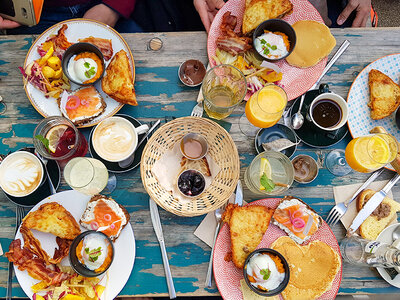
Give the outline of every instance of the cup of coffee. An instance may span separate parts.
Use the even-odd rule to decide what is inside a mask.
[[[340,96],[336,94],[328,92],[329,93],[323,93],[316,97],[311,103],[309,110],[309,116],[314,125],[323,130],[328,131],[333,131],[338,129],[342,127],[347,122],[348,116],[348,109],[347,102]]]
[[[5,157],[5,158],[0,165],[0,186],[3,191],[10,196],[19,198],[30,195],[35,192],[42,182],[44,177],[44,169],[40,160],[32,153],[25,151],[17,151]]]
[[[146,125],[143,125],[136,127],[128,120],[122,117],[115,116],[106,119],[99,123],[93,131],[92,140],[93,147],[97,154],[104,160],[112,162],[119,162],[124,160],[131,156],[136,149],[138,142],[138,135],[146,132],[150,128]]]

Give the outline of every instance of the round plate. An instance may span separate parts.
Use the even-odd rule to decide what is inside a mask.
[[[282,124],[279,123],[269,128],[263,128],[259,130],[255,138],[255,147],[258,154],[265,151],[262,146],[263,143],[271,142],[278,139],[283,138],[287,139],[294,143],[297,143],[296,135],[292,129]],[[290,147],[281,151],[280,152],[290,158],[296,151],[297,145],[294,145]]]
[[[224,224],[218,236],[214,247],[213,266],[215,280],[219,291],[221,295],[224,299],[235,300],[242,300],[243,298],[240,285],[240,281],[243,277],[243,270],[239,269],[230,261],[226,261],[225,257],[231,250],[231,245],[229,225],[228,224]],[[310,239],[310,241],[318,240],[324,242],[330,246],[341,256],[339,246],[335,236],[324,220],[322,225],[319,229]],[[277,239],[282,236],[286,236],[285,232],[274,225],[270,223],[266,233],[265,233],[261,242],[257,248],[267,248]],[[332,284],[332,288],[321,296],[320,299],[335,299],[339,289],[342,275],[342,265]],[[282,199],[275,198],[255,201],[247,205],[260,205],[272,208],[276,208]]]
[[[387,132],[395,136],[397,140],[400,140],[400,132],[396,125],[395,118],[395,113],[387,117],[380,120],[373,120],[370,116],[370,109],[367,105],[370,99],[369,92],[368,79],[369,71],[372,69],[376,69],[382,72],[391,78],[394,82],[398,83],[400,75],[400,54],[391,54],[378,59],[366,66],[357,76],[350,88],[347,99],[349,112],[348,121],[348,125],[351,136],[354,138],[368,134],[371,129],[377,126],[381,126],[385,128]],[[389,164],[387,168],[394,170]]]
[[[395,229],[395,228],[399,226],[399,223],[397,223],[389,226],[382,231],[377,238],[378,241],[390,244],[394,243],[393,242],[392,234]],[[398,288],[400,288],[400,276],[398,275],[393,279],[391,279],[391,278],[384,268],[378,267],[377,270],[383,279],[390,284]]]
[[[347,126],[344,126],[334,131],[324,131],[320,129],[311,122],[306,116],[308,112],[311,103],[315,97],[319,95],[319,90],[312,90],[307,92],[302,107],[301,112],[304,117],[304,123],[300,129],[294,130],[298,138],[308,145],[312,147],[325,148],[333,145],[339,142],[344,138],[348,131]],[[290,116],[294,115],[298,110],[300,101],[299,97],[298,100],[293,105],[291,109]]]
[[[308,68],[299,68],[289,65],[286,60],[282,60],[276,63],[280,68],[283,75],[280,85],[285,89],[289,100],[293,100],[307,91],[308,91],[321,75],[327,61],[327,57],[324,57],[319,63],[312,67]],[[245,0],[230,0],[219,10],[211,26],[208,36],[207,46],[208,56],[211,66],[215,65],[214,57],[216,50],[216,40],[221,34],[220,25],[222,22],[222,17],[226,11],[230,11],[232,15],[237,16],[237,25],[235,31],[240,31],[245,7]],[[312,20],[322,23],[324,22],[318,12],[308,1],[298,0],[291,0],[293,7],[293,12],[282,19],[286,21],[290,24],[292,24],[300,20]],[[249,96],[244,99],[248,100]]]
[[[102,161],[108,170],[115,173],[122,173],[130,171],[139,166],[141,158],[142,153],[145,146],[147,144],[148,138],[140,145],[138,149],[135,150],[135,157],[131,164],[127,168],[123,168],[119,166],[118,162],[112,162],[105,160],[98,155],[94,149],[92,142],[92,136],[94,128],[90,131],[89,140],[89,152],[92,157],[101,161]],[[119,116],[124,118],[131,122],[136,128],[142,125],[138,120],[128,115],[122,114],[118,114],[115,116]],[[139,142],[145,133],[138,135],[138,140]]]
[[[135,256],[135,241],[133,231],[129,222],[121,232],[119,237],[114,243],[115,254],[113,262],[108,271],[109,277],[107,285],[107,289],[103,294],[101,300],[111,300],[116,298],[126,283],[130,276],[134,264]],[[31,211],[36,211],[42,204],[50,202],[57,202],[70,212],[79,224],[79,220],[86,208],[87,204],[91,197],[72,190],[58,193],[43,200],[33,207]],[[30,286],[40,282],[30,276],[27,271],[21,271],[14,265],[14,270],[19,283],[21,287],[31,300],[33,293]],[[55,247],[57,247],[55,235],[50,234],[33,230],[33,234],[40,242],[43,249],[52,257],[54,252]],[[69,265],[69,260],[66,256],[61,263],[63,265]],[[23,239],[19,229],[14,239]],[[106,277],[105,275],[100,284],[106,285]],[[82,226],[81,231],[87,231]]]
[[[31,207],[39,202],[43,199],[51,195],[50,186],[48,183],[46,176],[44,179],[45,181],[43,185],[39,187],[36,191],[29,195],[29,204],[21,204],[21,198],[12,196],[4,193],[7,198],[12,202],[17,205],[25,207]],[[56,160],[48,160],[47,165],[47,170],[54,187],[57,191],[61,180],[61,173],[60,168]],[[19,150],[29,151],[34,154],[35,147],[27,147]],[[27,197],[22,197],[25,198]]]
[[[133,56],[128,45],[121,35],[111,27],[96,21],[84,19],[71,19],[59,23],[51,27],[42,33],[35,41],[29,50],[24,63],[24,68],[29,64],[40,57],[37,51],[37,47],[41,45],[51,35],[56,34],[63,24],[67,24],[68,28],[64,33],[70,43],[78,42],[78,39],[85,38],[91,36],[112,40],[113,55],[121,50],[126,51],[130,62],[133,81],[135,78],[135,72]],[[31,83],[27,83],[24,87],[28,98],[33,106],[42,116],[46,117],[50,116],[61,115],[56,99],[52,98],[46,98],[43,93],[34,87]],[[122,108],[123,104],[116,101],[103,92],[101,86],[101,80],[94,85],[103,98],[107,106],[104,113],[78,128],[89,127],[95,125],[104,119],[113,115]],[[81,87],[71,83],[71,89],[74,90]],[[105,69],[111,60],[105,62]]]

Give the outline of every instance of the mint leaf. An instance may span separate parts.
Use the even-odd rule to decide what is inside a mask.
[[[271,271],[268,269],[261,269],[260,272],[261,275],[263,275],[263,279],[266,280],[268,280],[269,276],[270,278]]]
[[[267,192],[271,192],[275,188],[275,184],[272,180],[267,177],[265,173],[264,172],[260,179],[260,184],[264,187]]]
[[[41,135],[36,135],[35,138],[39,140],[48,151],[51,152],[51,150],[49,148],[49,140],[45,138]]]
[[[86,62],[85,61],[84,65],[88,70],[90,67],[90,63]]]
[[[272,51],[273,50],[276,50],[278,48],[276,47],[278,46],[275,45],[271,46]]]

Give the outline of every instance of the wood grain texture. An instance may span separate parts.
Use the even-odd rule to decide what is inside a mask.
[[[139,106],[133,107],[125,106],[120,112],[137,118],[143,122],[153,121],[158,118],[188,116],[195,103],[199,89],[186,87],[181,84],[177,75],[179,66],[185,59],[196,58],[207,64],[206,34],[202,32],[180,33],[127,34],[123,35],[132,49],[136,65],[136,80],[135,85]],[[133,271],[121,295],[150,296],[167,296],[167,289],[159,246],[152,227],[148,204],[148,198],[140,179],[139,167],[131,172],[117,175],[118,183],[117,189],[112,193],[112,197],[127,208],[130,213],[137,245],[137,254]],[[0,36],[0,93],[8,107],[6,114],[0,116],[0,153],[7,153],[23,147],[32,145],[32,132],[36,125],[42,118],[31,105],[24,92],[21,75],[17,67],[23,65],[25,56],[33,40],[32,36]],[[204,289],[204,284],[210,252],[210,248],[193,235],[194,230],[204,217],[191,218],[179,217],[160,209],[160,215],[176,290],[178,295],[186,296],[217,295],[218,291],[215,285],[209,289]],[[368,63],[385,55],[398,52],[398,41],[395,37],[400,35],[400,28],[379,29],[331,29],[337,40],[337,48],[347,38],[352,44],[322,80],[328,83],[332,91],[346,98],[350,86],[355,77]],[[298,196],[308,203],[325,218],[334,203],[332,186],[364,182],[368,175],[354,172],[344,177],[334,177],[323,165],[324,156],[332,149],[344,149],[351,137],[347,136],[344,140],[331,148],[319,150],[300,145],[297,152],[308,154],[318,158],[322,166],[318,178],[312,183],[305,185],[294,183],[286,194]],[[356,267],[344,264],[340,294],[365,294],[398,293],[398,289],[390,286],[382,279],[374,269]],[[233,124],[230,131],[239,151],[241,166],[241,180],[247,166],[255,156],[254,141],[241,134],[237,122],[244,110],[242,104],[236,112],[225,120]],[[6,251],[13,237],[15,218],[15,207],[0,193],[0,242]],[[5,257],[0,257],[0,297],[5,297],[7,274],[7,261]],[[163,40],[163,47],[160,52],[147,51],[147,41],[156,36]],[[14,277],[13,295],[17,297],[25,297]],[[339,240],[344,236],[343,226],[338,224],[332,229]],[[251,194],[244,185],[245,201],[257,200],[261,197]],[[380,179],[389,179],[394,173],[386,170]],[[395,200],[400,200],[398,186],[393,189]],[[60,191],[68,188],[63,180]],[[83,133],[88,137],[89,129],[83,129]]]

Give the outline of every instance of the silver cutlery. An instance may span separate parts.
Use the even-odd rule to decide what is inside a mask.
[[[124,168],[125,168],[131,165],[134,160],[136,151],[146,139],[149,135],[149,134],[153,132],[156,127],[160,124],[161,120],[159,118],[153,125],[145,134],[138,143],[136,147],[136,149],[131,156],[122,161],[118,162],[119,167]]]
[[[170,269],[168,258],[164,241],[164,238],[157,205],[150,197],[149,202],[151,218],[153,226],[155,232],[160,245],[165,273],[166,277],[169,294],[170,299],[176,298],[176,294],[173,281],[172,275]]]
[[[203,107],[201,99],[193,108],[191,114],[191,116],[196,117],[202,117],[203,115],[204,108]]]
[[[13,263],[11,262],[9,262],[8,267],[8,276],[7,285],[6,296],[6,300],[12,300],[12,287],[13,267]],[[16,207],[16,227],[14,235],[15,236],[22,221],[25,215],[25,211],[23,207],[18,205]]]
[[[205,287],[211,287],[212,283],[212,273],[213,260],[214,248],[216,240],[217,237],[221,226],[222,220],[222,215],[224,211],[227,204],[225,204],[220,208],[216,209],[214,213],[217,223],[217,224],[214,235],[210,257],[207,273],[205,283]],[[240,205],[238,206],[242,206],[243,202],[243,192],[241,182],[239,179],[238,182],[236,190],[235,201],[234,203]]]
[[[370,215],[379,205],[383,200],[392,187],[395,185],[400,178],[400,176],[397,172],[394,177],[387,183],[383,189],[373,195],[366,203],[356,216],[348,230],[348,235],[354,234],[359,227]]]
[[[56,194],[56,190],[51,180],[50,176],[48,172],[47,167],[48,160],[39,154],[35,148],[34,153],[42,162],[44,166],[45,171],[47,176],[47,181],[48,179],[51,195]]]
[[[345,40],[325,67],[322,73],[316,82],[309,90],[315,89],[318,85],[323,77],[332,66],[348,47],[351,43],[347,40]],[[295,113],[292,117],[291,124],[293,129],[298,129],[303,125],[304,121],[304,117],[301,113],[301,109],[303,104],[306,93],[305,93],[301,96],[300,103],[297,113]]]
[[[355,200],[359,193],[372,183],[383,171],[385,169],[381,168],[373,173],[361,187],[355,192],[351,198],[341,203],[336,204],[330,211],[326,219],[327,224],[331,226],[334,226],[343,216],[346,212],[350,203],[351,203]]]

